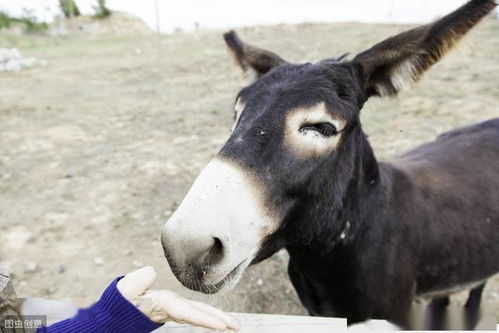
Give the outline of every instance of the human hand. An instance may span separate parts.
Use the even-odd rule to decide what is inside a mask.
[[[128,274],[117,283],[117,288],[124,298],[133,304],[151,320],[157,323],[163,323],[170,321],[219,330],[233,330],[238,331],[240,327],[238,320],[229,314],[213,307],[202,303],[186,299],[169,290],[148,290],[156,278],[156,274],[154,268],[148,266],[137,270]]]

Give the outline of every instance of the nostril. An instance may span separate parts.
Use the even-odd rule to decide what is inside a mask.
[[[222,241],[217,237],[213,237],[213,244],[211,250],[210,248],[209,260],[211,264],[215,264],[221,260],[223,256],[224,248]]]
[[[223,250],[223,246],[222,242],[219,238],[215,237],[214,238],[214,244],[213,246],[215,250],[221,252]]]

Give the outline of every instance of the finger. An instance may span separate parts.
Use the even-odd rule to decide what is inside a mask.
[[[178,305],[183,299],[175,293],[169,290],[154,290],[148,289],[141,295],[136,298],[138,309],[146,315],[150,319],[155,322],[159,323],[163,323],[172,319],[168,311],[174,309],[180,308],[186,305]]]
[[[124,298],[131,301],[136,297],[144,293],[153,283],[156,278],[156,273],[153,267],[149,266],[146,266],[128,274],[117,283],[117,288]]]
[[[180,322],[187,323],[194,326],[198,326],[210,329],[221,330],[226,330],[227,326],[226,322],[221,318],[209,312],[204,311],[197,308],[191,305],[190,306],[190,302],[179,297],[175,302],[169,302],[168,306],[164,309],[169,315],[172,320],[176,322]]]
[[[189,301],[193,307],[194,307],[202,311],[210,313],[222,319],[227,324],[228,328],[233,329],[231,330],[239,331],[240,329],[240,322],[233,316],[228,313],[225,312],[212,306],[200,302],[194,301]]]

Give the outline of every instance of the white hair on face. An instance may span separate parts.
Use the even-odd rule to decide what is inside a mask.
[[[328,153],[336,149],[341,141],[341,133],[331,137],[326,137],[315,131],[299,131],[303,126],[324,123],[329,123],[336,127],[337,131],[341,132],[346,125],[346,120],[339,118],[335,118],[327,111],[324,101],[308,108],[300,108],[290,111],[286,118],[284,140],[286,146],[300,157],[312,157]]]
[[[242,97],[239,97],[236,102],[234,109],[236,113],[236,115],[234,123],[232,127],[231,132],[235,130],[236,127],[239,122],[242,112],[243,112],[246,105],[246,102],[243,102],[241,98]]]

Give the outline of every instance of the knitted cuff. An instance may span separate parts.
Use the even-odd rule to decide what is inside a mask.
[[[37,332],[61,333],[73,332],[82,333],[97,333],[101,332],[110,333],[148,333],[162,326],[152,321],[130,302],[123,297],[117,288],[117,282],[123,277],[119,277],[112,282],[104,292],[98,302],[89,308],[80,310],[74,318],[68,319],[54,324],[47,328],[38,329]]]

